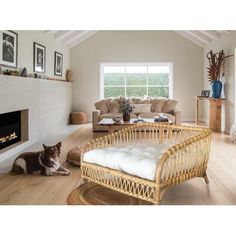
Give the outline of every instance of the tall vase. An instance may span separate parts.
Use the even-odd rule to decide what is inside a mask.
[[[130,113],[124,113],[123,116],[123,121],[127,121],[125,122],[130,121]]]
[[[213,82],[212,85],[212,94],[213,92],[212,96],[215,98],[220,98],[222,89],[222,82],[217,80]]]

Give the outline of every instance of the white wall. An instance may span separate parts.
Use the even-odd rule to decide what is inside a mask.
[[[226,100],[224,107],[223,105],[222,118],[222,130],[226,132],[227,133],[229,133],[230,128],[234,122],[235,116],[235,56],[228,59],[226,59],[226,68],[225,78],[223,78],[224,82],[224,92]],[[236,39],[236,32],[232,32],[228,34],[222,34],[219,40],[215,39],[210,44],[205,47],[204,54],[204,88],[207,89],[211,89],[207,77],[207,68],[209,64],[206,55],[211,49],[215,53],[221,51],[219,50],[224,50],[225,54],[227,55],[231,54],[235,55]],[[205,105],[204,110],[204,116],[205,120],[208,120],[208,109],[207,105]]]
[[[183,110],[183,120],[194,120],[194,97],[199,94],[203,87],[203,49],[193,43],[172,31],[101,31],[82,43],[71,49],[71,68],[74,74],[74,96],[73,98],[74,110],[83,111],[87,112],[91,120],[91,112],[94,108],[94,102],[99,99],[99,64],[102,62],[174,62],[174,68],[173,74],[174,80],[174,98],[179,101],[178,108]]]
[[[72,109],[72,83],[57,81],[39,79],[16,77],[12,77],[0,75],[0,113],[10,112],[11,111],[25,109],[29,109],[29,141],[26,143],[8,151],[0,154],[0,173],[3,159],[10,158],[17,152],[31,144],[49,136],[63,132],[67,125],[69,120],[69,115]],[[64,71],[69,68],[69,49],[60,43],[54,40],[51,35],[47,35],[41,31],[18,31],[18,44],[19,48],[18,55],[18,63],[19,67],[26,67],[30,73],[33,71],[33,41],[35,41],[46,46],[47,52],[47,69],[46,74],[49,76],[54,77],[54,49],[64,54]]]

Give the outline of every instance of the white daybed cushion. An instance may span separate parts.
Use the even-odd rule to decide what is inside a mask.
[[[85,153],[84,156],[84,161],[86,162],[95,164],[117,170],[123,171],[129,174],[138,176],[145,179],[151,180],[155,180],[156,169],[158,162],[162,156],[162,155],[168,148],[166,144],[155,146],[131,146],[115,147],[111,147],[100,149],[95,149]]]

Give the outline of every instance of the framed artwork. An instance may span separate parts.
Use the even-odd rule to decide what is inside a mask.
[[[47,72],[46,71],[46,47],[35,42],[34,43],[34,72],[43,73]]]
[[[0,64],[3,66],[15,68],[17,67],[18,49],[18,34],[12,31],[0,31]]]
[[[202,90],[201,92],[201,96],[204,97],[209,97],[210,95],[210,90]]]
[[[63,56],[62,54],[55,51],[54,64],[54,75],[61,76],[62,76],[63,66]]]

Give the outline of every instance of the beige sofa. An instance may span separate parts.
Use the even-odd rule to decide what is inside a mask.
[[[141,118],[153,118],[161,113],[166,116],[176,125],[181,125],[181,111],[176,109],[177,101],[173,99],[161,98],[129,98],[130,104],[134,106],[135,110],[137,110],[142,113],[138,116]],[[105,118],[112,118],[118,115],[122,115],[120,107],[120,98],[106,98],[108,99],[103,99],[99,101],[94,104],[96,109],[92,111],[92,119],[93,131],[107,131],[108,128],[105,126],[98,126],[99,121]],[[131,113],[131,119],[136,117],[134,113]],[[121,127],[116,127],[119,128]]]

